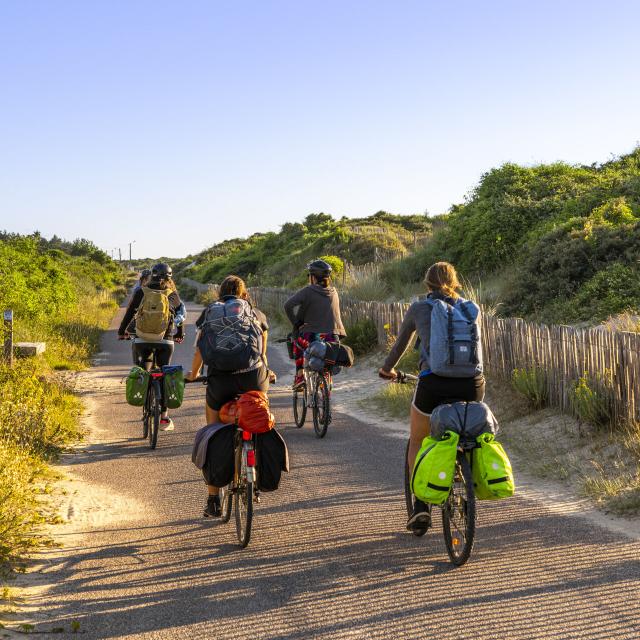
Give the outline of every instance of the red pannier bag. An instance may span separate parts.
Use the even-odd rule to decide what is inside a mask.
[[[272,429],[275,423],[275,419],[269,408],[269,401],[266,393],[259,391],[250,391],[241,395],[237,402],[238,412],[238,425],[243,429],[252,433],[264,433]]]

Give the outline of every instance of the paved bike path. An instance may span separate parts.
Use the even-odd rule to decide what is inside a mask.
[[[205,489],[200,473],[189,461],[194,433],[203,423],[204,387],[189,385],[183,407],[172,412],[177,430],[159,434],[158,450],[151,452],[140,437],[139,409],[127,406],[120,380],[130,366],[130,343],[117,342],[114,328],[103,336],[103,361],[86,376],[93,383],[92,412],[99,430],[86,450],[66,459],[74,475],[98,488],[106,506],[112,495],[127,507],[110,519],[64,530],[62,549],[51,551],[41,579],[50,586],[40,602],[45,619],[37,629],[68,628],[77,619],[84,638],[195,638],[237,639],[378,638],[501,639],[533,638],[632,639],[640,638],[640,544],[577,517],[553,514],[540,503],[520,496],[500,503],[480,503],[476,545],[469,564],[455,569],[448,562],[438,516],[433,530],[420,540],[406,532],[402,488],[403,441],[349,417],[337,413],[324,441],[316,439],[310,424],[299,430],[293,425],[288,387],[290,364],[274,352],[271,365],[282,378],[271,394],[279,428],[289,446],[292,468],[276,493],[266,494],[256,510],[252,539],[247,550],[238,549],[233,521],[225,525],[201,518]],[[191,325],[185,344],[177,347],[175,362],[189,367],[194,331]]]

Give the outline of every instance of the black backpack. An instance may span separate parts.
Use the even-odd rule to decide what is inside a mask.
[[[200,327],[201,332],[197,345],[209,373],[213,372],[224,373],[237,373],[257,368],[262,360],[263,332],[257,317],[248,301],[236,298],[213,303],[207,307],[203,323]]]

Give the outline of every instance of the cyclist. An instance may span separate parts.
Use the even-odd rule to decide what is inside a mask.
[[[255,308],[249,307],[262,332],[261,353],[257,355],[257,363],[247,369],[233,373],[224,373],[213,371],[208,367],[207,374],[208,378],[205,411],[207,424],[219,423],[219,413],[223,405],[243,393],[253,390],[267,392],[269,388],[270,373],[267,362],[267,343],[269,326],[265,314]],[[212,304],[227,303],[237,299],[250,302],[245,282],[238,276],[230,275],[223,280],[218,290],[218,301]],[[187,381],[197,378],[204,364],[201,352],[197,345],[199,337],[210,307],[207,307],[196,321],[198,332],[191,370],[186,375]],[[208,497],[204,512],[204,517],[217,517],[222,513],[218,487],[208,485]]]
[[[172,335],[176,324],[176,314],[184,307],[180,299],[172,279],[172,269],[167,263],[159,263],[153,266],[148,284],[134,291],[118,331],[118,339],[123,340],[129,337],[129,325],[138,311],[144,308],[145,295],[153,295],[153,291],[159,291],[168,297],[169,317],[161,327],[161,334],[155,339],[148,336],[143,337],[138,334],[133,343],[133,357],[134,363],[148,370],[152,369],[155,352],[155,361],[158,367],[170,364],[174,348],[174,341],[180,343],[184,340],[184,329],[182,323],[178,324],[174,335]],[[164,431],[170,431],[174,429],[173,421],[169,418],[167,407],[163,405],[160,423],[160,428]]]
[[[314,340],[322,339],[328,342],[338,342],[341,337],[345,337],[346,333],[341,319],[339,298],[336,290],[331,284],[332,266],[325,261],[320,259],[307,264],[308,278],[308,285],[299,290],[284,303],[284,310],[294,329],[293,333],[294,337],[293,350],[295,358],[296,370],[293,386],[297,388],[304,383],[303,370],[303,357],[304,349]]]
[[[405,315],[396,340],[382,366],[379,370],[379,376],[393,380],[397,375],[394,368],[406,350],[416,332],[421,343],[420,374],[411,406],[410,427],[410,442],[407,461],[411,470],[423,439],[430,433],[430,415],[434,408],[441,404],[459,401],[482,401],[486,384],[481,372],[470,378],[447,377],[437,376],[430,371],[429,363],[431,319],[432,307],[428,300],[443,300],[453,306],[460,298],[457,292],[460,286],[455,268],[447,262],[438,262],[431,266],[426,273],[425,282],[429,291],[427,299],[413,303]],[[431,519],[429,507],[423,501],[415,500],[414,510],[407,522],[407,528],[417,532],[424,532],[430,525]]]

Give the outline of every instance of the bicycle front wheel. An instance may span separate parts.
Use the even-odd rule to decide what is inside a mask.
[[[232,492],[232,484],[227,485],[227,486],[220,488],[219,493],[221,504],[221,521],[225,523],[229,522],[232,512],[233,493]]]
[[[149,445],[151,449],[156,449],[158,434],[161,410],[160,404],[161,400],[160,396],[159,385],[155,382],[148,387],[149,419],[148,433]]]
[[[298,428],[302,428],[305,422],[307,410],[307,394],[306,385],[301,389],[297,389],[293,391],[293,406],[294,422]]]
[[[325,375],[318,373],[316,376],[316,381],[314,387],[313,418],[314,428],[317,437],[321,438],[325,437],[331,419],[330,408],[330,395],[329,386]]]
[[[448,497],[442,508],[444,539],[451,562],[457,566],[463,565],[469,558],[473,547],[476,527],[476,504],[470,465],[465,453],[458,453],[453,483]]]

